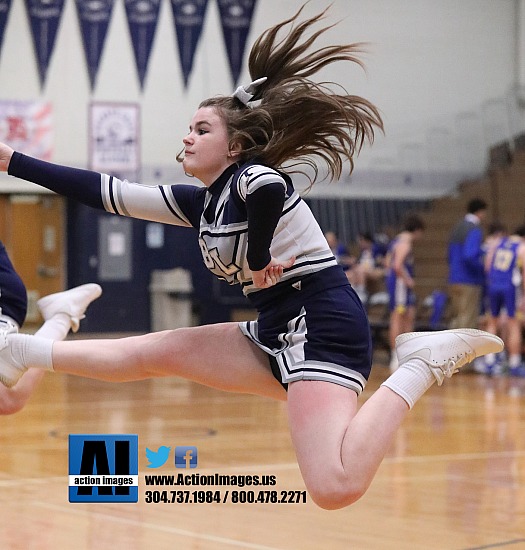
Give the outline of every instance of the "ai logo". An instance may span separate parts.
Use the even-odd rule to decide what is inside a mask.
[[[109,435],[99,434],[91,435],[69,434],[69,502],[138,502],[138,436],[126,434],[118,435]]]

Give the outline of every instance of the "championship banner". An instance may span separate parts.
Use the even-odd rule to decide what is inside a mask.
[[[159,18],[160,0],[126,0],[126,16],[128,20],[129,33],[131,37],[137,70],[139,76],[140,90],[144,89],[144,81],[148,67],[148,63]]]
[[[92,0],[76,0],[77,11],[90,82],[91,90],[94,89],[100,61],[113,9],[114,0],[99,0],[95,2]]]
[[[205,13],[207,8],[208,0],[171,0],[173,14],[178,45],[180,61],[183,75],[185,89],[187,87],[190,74],[192,70],[194,57],[195,53],[202,31]]]
[[[256,0],[218,0],[219,9],[223,35],[233,80],[234,87],[236,86],[241,72],[243,59],[247,38],[250,28]]]
[[[45,84],[46,75],[54,47],[57,32],[63,10],[64,0],[26,0],[26,6],[31,28],[41,87]]]
[[[139,106],[133,103],[118,103],[92,102],[90,106],[89,125],[90,150],[89,155],[90,168],[95,171],[116,175],[137,172],[140,168],[140,139]]]
[[[11,4],[11,0],[0,0],[0,53],[1,51],[3,41],[4,33],[8,18]]]
[[[14,149],[21,151],[31,156],[45,160],[51,160],[53,149],[53,134],[52,103],[43,101],[13,101],[1,100],[0,105],[0,141],[7,143]]]

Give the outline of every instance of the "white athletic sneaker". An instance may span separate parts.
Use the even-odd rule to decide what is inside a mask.
[[[14,320],[13,320],[9,317],[5,315],[0,314],[0,330],[4,330],[8,333],[17,333],[18,331],[18,326]]]
[[[489,353],[496,353],[502,351],[504,346],[503,341],[495,335],[477,329],[454,329],[434,332],[414,332],[402,334],[396,338],[396,349],[400,366],[412,359],[417,358],[427,364],[440,386],[445,377],[449,378],[463,366],[476,358]]]
[[[20,378],[27,370],[27,369],[14,360],[11,353],[11,348],[8,341],[8,335],[12,332],[2,327],[0,330],[0,382],[5,386],[9,388],[14,386]]]
[[[58,313],[65,313],[71,317],[71,322],[73,333],[78,331],[81,319],[85,318],[85,311],[91,302],[98,298],[102,293],[102,289],[98,284],[92,283],[88,283],[71,289],[46,296],[41,299],[36,303],[44,319],[48,320]]]

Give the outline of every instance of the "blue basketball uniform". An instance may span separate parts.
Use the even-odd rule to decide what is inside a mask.
[[[146,186],[94,172],[69,168],[47,163],[15,152],[9,166],[9,174],[28,180],[88,205],[116,214],[197,229],[200,247],[205,265],[214,275],[230,284],[240,284],[244,293],[258,310],[258,320],[239,324],[241,332],[268,354],[274,375],[285,387],[290,382],[303,379],[328,381],[342,385],[360,393],[368,379],[371,367],[371,339],[367,316],[359,300],[330,249],[322,231],[310,210],[295,190],[289,176],[262,164],[249,163],[242,166],[232,165],[208,188],[194,185],[170,185]],[[292,256],[296,258],[294,264],[284,271],[280,283],[267,289],[259,289],[253,284],[250,266],[254,269],[263,269],[272,257],[286,260]],[[272,212],[275,201],[260,202],[270,188],[284,196],[267,241],[258,233],[264,233],[265,220]],[[254,256],[254,249],[262,249],[265,255]],[[254,231],[254,224],[263,227],[263,231]]]
[[[21,327],[25,319],[27,311],[27,294],[25,286],[15,269],[2,242],[0,242],[0,314],[8,317],[13,320]]]
[[[390,262],[390,266],[387,272],[386,279],[386,285],[389,296],[389,303],[390,311],[394,311],[405,312],[407,307],[414,306],[416,301],[415,294],[412,289],[408,287],[403,279],[397,275],[392,266],[395,262],[396,246],[399,241],[399,236],[393,239],[389,247]],[[412,253],[409,253],[404,260],[403,266],[411,277],[414,277],[414,262]]]
[[[516,315],[516,311],[517,299],[519,294],[518,289],[521,282],[521,272],[518,263],[518,249],[522,240],[511,236],[502,239],[495,249],[487,277],[487,288],[491,314],[496,317],[500,314],[503,308],[505,308],[507,315],[512,318]]]

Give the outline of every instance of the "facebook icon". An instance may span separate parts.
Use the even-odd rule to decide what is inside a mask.
[[[185,468],[185,469],[197,467],[197,458],[198,454],[196,446],[175,446],[175,466],[178,468]]]

